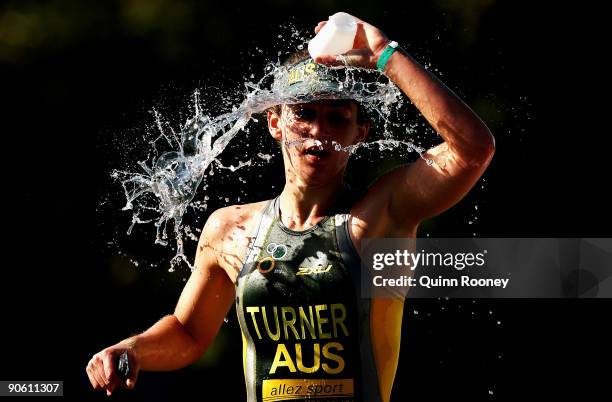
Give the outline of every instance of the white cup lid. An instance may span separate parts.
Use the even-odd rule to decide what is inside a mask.
[[[356,21],[352,16],[347,13],[343,12],[339,12],[329,17],[329,21],[333,22],[337,27],[342,29],[351,30],[355,29],[356,25]]]

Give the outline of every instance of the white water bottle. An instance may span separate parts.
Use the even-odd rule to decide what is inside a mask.
[[[339,12],[329,17],[328,21],[308,44],[308,51],[313,59],[321,55],[338,55],[346,53],[353,48],[354,41],[357,28],[357,24],[354,18],[350,15],[344,12]]]

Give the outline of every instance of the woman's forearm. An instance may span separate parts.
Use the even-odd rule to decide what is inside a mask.
[[[195,362],[203,352],[202,348],[198,346],[196,342],[174,315],[169,315],[164,317],[144,332],[140,334],[126,339],[119,343],[132,350],[136,358],[140,369],[147,371],[162,371],[179,369]]]
[[[398,49],[390,58],[385,69],[386,74],[408,97],[429,123],[442,137],[453,151],[471,159],[482,154],[482,150],[488,150],[494,146],[494,140],[488,128],[476,114],[456,95],[432,74],[427,71],[415,60],[403,50]]]

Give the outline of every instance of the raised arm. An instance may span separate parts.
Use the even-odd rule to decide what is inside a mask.
[[[87,367],[87,372],[92,386],[96,389],[106,389],[109,396],[118,385],[133,389],[139,370],[152,371],[162,371],[179,369],[195,362],[212,342],[234,300],[235,288],[226,271],[218,264],[215,244],[223,238],[223,226],[212,224],[218,220],[213,213],[205,226],[199,241],[195,262],[195,268],[182,292],[173,315],[166,316],[144,332],[124,340],[101,351],[92,357]],[[121,384],[116,371],[116,364],[119,354],[128,351],[132,372],[125,384]]]
[[[405,94],[444,141],[426,152],[425,157],[435,162],[429,167],[423,158],[408,166],[400,168],[381,178],[371,190],[369,205],[377,204],[388,214],[387,221],[394,225],[413,227],[424,219],[448,209],[460,200],[478,180],[490,162],[494,152],[494,140],[489,130],[477,115],[447,87],[403,50],[398,48],[388,60],[384,72]],[[368,68],[376,68],[376,62],[389,42],[388,38],[377,28],[360,20],[353,50],[348,53],[348,60],[352,64]],[[324,56],[315,60],[327,64],[337,64],[335,56]],[[316,32],[325,24],[319,23]]]
[[[457,203],[478,180],[490,162],[494,152],[494,140],[489,130],[477,115],[449,89],[405,52],[400,50],[392,55],[384,71],[389,77],[408,97],[444,141],[426,152],[424,157],[434,162],[430,167],[422,158],[409,166],[401,168],[383,177],[380,184],[377,188],[389,190],[389,212],[392,219],[398,222],[418,223],[423,219],[442,212]]]

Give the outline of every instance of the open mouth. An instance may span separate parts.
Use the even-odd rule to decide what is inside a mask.
[[[317,146],[307,148],[304,152],[305,155],[310,155],[318,158],[322,158],[326,157],[330,155],[330,152]]]

